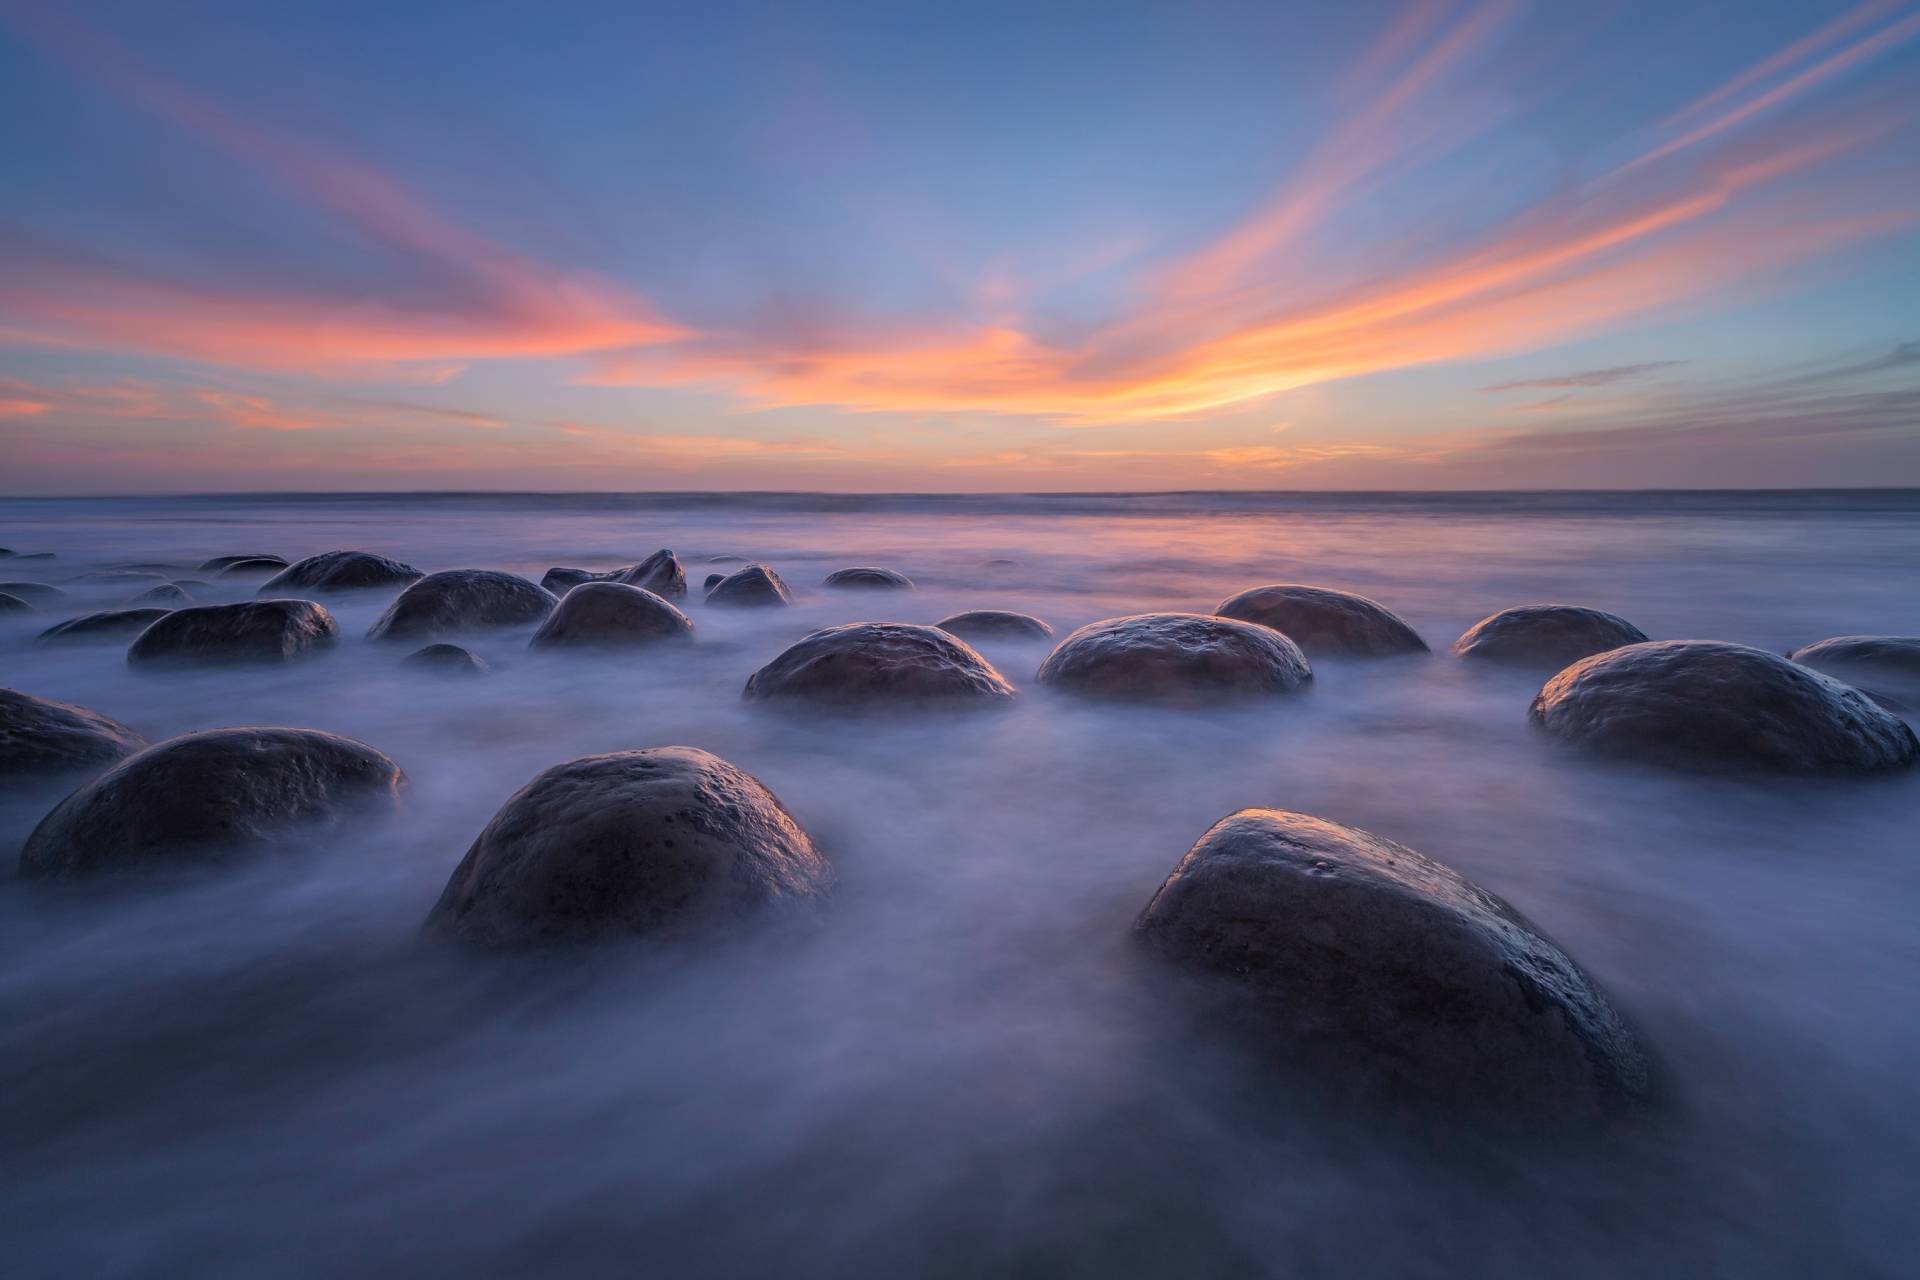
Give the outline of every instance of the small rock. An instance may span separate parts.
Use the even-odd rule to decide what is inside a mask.
[[[367,634],[369,640],[415,640],[436,638],[442,634],[533,623],[545,618],[559,602],[550,592],[520,576],[491,570],[463,569],[437,572],[419,579],[403,591],[373,624]]]
[[[1629,622],[1605,611],[1572,605],[1527,605],[1506,609],[1474,624],[1451,646],[1455,655],[1508,664],[1549,666],[1556,670],[1582,658],[1630,644],[1645,642],[1649,638]]]
[[[192,603],[192,597],[186,590],[176,583],[169,582],[151,588],[133,597],[133,604],[145,602],[175,606]]]
[[[822,582],[826,587],[838,589],[889,590],[913,590],[915,585],[906,575],[884,567],[859,566],[840,569],[829,574]]]
[[[279,575],[289,568],[285,562],[276,557],[260,557],[236,560],[219,569],[217,576],[223,578],[271,577]]]
[[[1853,684],[1892,687],[1904,694],[1920,687],[1920,636],[1852,635],[1829,638],[1794,650],[1788,657],[1795,662]]]
[[[33,604],[16,596],[0,591],[0,614],[14,614],[39,612]]]
[[[780,575],[767,565],[752,564],[727,575],[710,589],[705,601],[710,606],[748,607],[783,606],[792,604],[792,595]]]
[[[491,673],[491,666],[483,659],[458,645],[441,642],[428,645],[407,656],[400,664],[402,668],[443,676],[466,677],[485,675]]]
[[[683,566],[671,550],[662,549],[631,568],[621,572],[615,580],[623,584],[642,588],[664,597],[680,597],[686,594],[686,576]]]
[[[331,613],[314,601],[275,599],[181,608],[154,622],[135,640],[128,653],[129,666],[144,667],[238,663],[284,663],[313,657],[332,648],[338,642],[339,630]]]
[[[42,583],[22,581],[16,582],[0,582],[0,591],[32,603],[45,604],[66,598],[68,593],[57,587]]]
[[[347,591],[404,586],[422,577],[421,571],[400,562],[365,551],[340,550],[309,557],[295,563],[267,581],[256,594],[263,597],[303,591]]]
[[[1407,623],[1378,603],[1363,596],[1325,588],[1293,584],[1277,584],[1247,590],[1224,601],[1215,612],[1221,616],[1263,625],[1282,632],[1310,656],[1381,657],[1429,651],[1427,645]]]
[[[282,568],[288,567],[288,562],[282,557],[261,553],[218,556],[206,561],[197,566],[198,571],[209,572],[218,572],[236,564],[247,562],[265,562],[274,564]]]
[[[571,648],[632,649],[663,643],[691,641],[694,625],[681,611],[655,592],[617,582],[588,582],[571,589],[530,640],[531,649]]]
[[[573,587],[586,582],[616,580],[625,570],[616,570],[604,573],[565,567],[553,567],[547,571],[539,584],[557,597],[562,597]]]
[[[1054,637],[1054,629],[1044,621],[1023,613],[995,610],[973,610],[952,615],[936,624],[940,628],[971,642],[987,640],[1044,640]]]
[[[0,779],[30,774],[52,774],[103,769],[143,748],[147,743],[138,733],[122,724],[83,707],[41,698],[10,689],[0,689]]]
[[[1041,665],[1037,679],[1044,685],[1072,694],[1121,701],[1202,701],[1287,694],[1309,685],[1313,674],[1305,656],[1289,637],[1267,626],[1215,616],[1183,613],[1148,613],[1105,620],[1079,628],[1059,644]]]
[[[718,572],[708,574],[704,581],[703,588],[703,592],[711,591],[712,588],[725,579],[727,575]]]
[[[137,636],[155,621],[172,612],[164,608],[149,607],[95,612],[61,622],[39,633],[35,643],[44,644],[117,642]]]
[[[937,628],[901,623],[852,623],[817,631],[799,641],[749,678],[743,695],[747,700],[854,706],[889,704],[907,705],[929,703],[990,705],[1011,702],[1016,691],[985,658],[959,639]]]

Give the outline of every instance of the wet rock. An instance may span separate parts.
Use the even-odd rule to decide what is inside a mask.
[[[1789,656],[1793,661],[1870,691],[1885,689],[1901,695],[1911,695],[1920,690],[1920,636],[1855,635],[1829,638],[1794,650]]]
[[[1615,615],[1596,609],[1567,605],[1527,605],[1507,609],[1474,623],[1452,646],[1452,652],[1462,657],[1516,665],[1539,665],[1557,669],[1585,657],[1649,639],[1641,630]]]
[[[146,607],[94,612],[61,622],[39,633],[36,644],[90,643],[109,643],[127,640],[144,632],[150,624],[172,612],[165,608]]]
[[[441,676],[466,677],[485,675],[491,673],[491,666],[483,659],[458,645],[441,642],[428,645],[408,655],[400,664],[402,668]]]
[[[970,642],[986,640],[1041,640],[1053,638],[1055,632],[1049,624],[1033,616],[1018,612],[994,610],[973,610],[952,615],[936,624],[939,628]]]
[[[1912,730],[1854,689],[1773,653],[1745,646],[1712,641],[1660,641],[1628,645],[1582,660],[1556,674],[1532,701],[1530,720],[1560,741],[1600,753],[1672,766],[1810,773],[1859,773],[1907,767],[1920,751]]]
[[[702,590],[705,592],[711,591],[713,587],[725,579],[727,575],[723,573],[715,572],[708,574],[704,581]]]
[[[626,585],[638,587],[668,598],[685,596],[687,588],[684,567],[671,550],[662,549],[634,566],[619,573],[615,580]]]
[[[694,630],[692,622],[677,608],[655,592],[617,582],[589,582],[572,588],[533,636],[529,647],[539,649],[574,648],[631,649],[666,643],[691,641]]]
[[[1080,628],[1063,640],[1039,667],[1038,680],[1045,686],[1077,695],[1123,701],[1204,701],[1286,694],[1307,686],[1313,677],[1307,659],[1289,637],[1269,627],[1228,618],[1186,613],[1147,613],[1100,621]]]
[[[66,598],[68,593],[57,587],[42,583],[22,581],[0,582],[0,591],[35,604],[47,604]]]
[[[520,576],[491,570],[461,569],[425,575],[402,592],[374,623],[367,633],[369,640],[430,640],[443,634],[532,623],[545,618],[558,602],[551,592]]]
[[[169,582],[151,588],[133,597],[133,603],[151,603],[174,606],[192,603],[192,598],[188,591],[176,583]]]
[[[295,563],[267,581],[256,594],[261,596],[306,591],[340,591],[384,588],[407,585],[424,576],[418,569],[386,557],[362,551],[340,550],[309,557]]]
[[[13,614],[38,612],[35,606],[27,601],[0,591],[0,614]]]
[[[747,607],[783,606],[792,604],[792,595],[781,576],[765,564],[751,564],[726,576],[709,590],[705,602],[711,606]]]
[[[207,572],[218,572],[236,564],[253,562],[274,564],[281,568],[288,568],[288,561],[279,556],[262,553],[253,553],[220,556],[209,559],[197,566],[198,571]]]
[[[771,907],[811,908],[832,885],[832,868],[776,797],[751,775],[706,751],[685,747],[660,747],[577,759],[544,771],[506,802],[465,855],[427,921],[430,930],[490,946],[548,945],[621,935],[670,936],[731,924]]]
[[[1362,1062],[1422,1092],[1490,1102],[1522,1101],[1585,1112],[1643,1097],[1651,1083],[1648,1056],[1601,990],[1566,954],[1508,904],[1420,853],[1353,828],[1285,810],[1245,809],[1214,824],[1182,859],[1137,919],[1135,931],[1152,953],[1174,964],[1216,976],[1235,990],[1284,1054],[1312,1057],[1344,1073]]]
[[[83,707],[36,697],[11,689],[0,689],[0,779],[24,775],[93,771],[106,767],[147,746],[143,738],[127,726]]]
[[[607,572],[596,572],[582,569],[556,566],[549,569],[543,576],[540,585],[557,597],[563,596],[573,587],[586,582],[615,580],[627,570],[619,569]]]
[[[335,619],[321,604],[302,600],[274,599],[181,608],[152,623],[134,642],[128,652],[129,666],[144,667],[240,663],[285,663],[313,657],[332,648],[340,637]]]
[[[823,581],[823,585],[837,589],[883,590],[912,590],[915,585],[907,576],[887,568],[870,566],[856,566],[833,571]]]
[[[21,852],[22,877],[51,878],[242,863],[309,843],[348,823],[393,808],[406,777],[389,758],[361,742],[316,730],[281,728],[233,728],[186,734],[140,751],[71,794],[38,825]]]
[[[1310,656],[1379,657],[1428,652],[1428,646],[1406,622],[1373,600],[1355,594],[1306,585],[1278,584],[1246,590],[1224,601],[1215,612],[1221,616],[1263,625],[1282,632]]]
[[[908,623],[850,623],[815,632],[793,645],[748,679],[743,695],[747,700],[846,706],[926,704],[979,705],[1005,704],[1015,697],[1014,689],[985,658],[959,639],[936,628]]]
[[[224,578],[273,577],[280,574],[288,568],[285,562],[276,557],[263,557],[237,560],[219,569],[217,577]]]

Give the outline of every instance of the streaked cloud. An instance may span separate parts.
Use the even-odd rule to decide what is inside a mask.
[[[1526,389],[1590,388],[1611,386],[1618,383],[1637,379],[1683,365],[1684,361],[1657,361],[1581,371],[1545,377],[1509,381],[1482,387],[1481,391],[1492,393]]]

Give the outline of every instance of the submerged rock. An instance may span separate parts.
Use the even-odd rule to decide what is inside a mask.
[[[220,556],[209,559],[197,566],[198,571],[207,572],[218,572],[238,563],[249,562],[271,563],[283,568],[288,567],[288,561],[279,556],[263,553],[253,553]]]
[[[11,558],[20,561],[39,561],[52,560],[56,558],[55,554],[50,552],[42,552],[40,553],[17,553]]]
[[[529,647],[538,649],[569,648],[632,649],[664,643],[691,641],[694,631],[693,623],[677,608],[655,592],[617,582],[589,582],[572,588],[533,636]]]
[[[118,642],[138,635],[154,622],[172,611],[165,608],[149,607],[94,612],[61,622],[39,633],[35,643],[45,644]]]
[[[1529,605],[1510,608],[1478,621],[1452,645],[1453,652],[1462,657],[1512,664],[1559,667],[1624,645],[1644,642],[1649,638],[1631,623],[1605,611],[1573,605]]]
[[[1246,590],[1224,601],[1215,611],[1217,615],[1267,626],[1288,636],[1308,655],[1378,657],[1427,652],[1429,647],[1408,624],[1374,600],[1354,594],[1325,588],[1293,584],[1277,584]]]
[[[462,569],[443,571],[422,577],[401,593],[372,625],[367,634],[369,640],[415,640],[435,638],[442,634],[519,625],[544,619],[558,603],[554,595],[526,578],[493,570]]]
[[[1793,661],[1847,682],[1875,688],[1887,687],[1899,693],[1908,693],[1920,688],[1920,636],[1852,635],[1829,638],[1794,650],[1788,657]]]
[[[644,589],[664,597],[677,597],[686,595],[686,576],[682,564],[671,550],[662,549],[634,566],[619,573],[615,580],[623,584]]]
[[[1018,612],[994,610],[973,610],[952,615],[936,624],[939,628],[969,641],[990,640],[1042,640],[1052,638],[1055,633],[1049,624],[1033,616]]]
[[[46,604],[66,598],[68,593],[58,587],[47,584],[27,581],[0,582],[0,591],[35,604]]]
[[[712,588],[725,579],[727,575],[719,572],[714,572],[707,575],[703,584],[702,592],[710,592]]]
[[[37,697],[10,689],[0,689],[0,778],[31,774],[53,774],[105,768],[147,746],[144,738],[129,727],[86,708]]]
[[[169,582],[151,588],[133,597],[133,603],[153,603],[177,606],[192,603],[192,597],[187,590],[177,583]]]
[[[228,564],[219,570],[217,576],[221,578],[271,577],[281,573],[289,567],[277,557],[259,557],[238,560]]]
[[[1145,613],[1096,622],[1075,630],[1053,650],[1038,670],[1038,680],[1049,687],[1084,696],[1126,701],[1199,701],[1284,694],[1303,688],[1313,677],[1307,659],[1289,637],[1266,626],[1217,616],[1182,613]]]
[[[39,612],[33,604],[16,596],[0,591],[0,614],[11,614]]]
[[[912,590],[916,585],[905,575],[885,567],[857,566],[837,570],[829,574],[822,582],[826,587],[838,589],[892,590]]]
[[[295,563],[267,581],[256,594],[263,596],[308,590],[331,591],[357,590],[404,586],[422,577],[422,573],[413,567],[377,554],[352,550],[340,550],[309,557]]]
[[[1602,991],[1565,953],[1502,900],[1420,853],[1353,828],[1285,810],[1245,809],[1214,824],[1179,862],[1134,924],[1150,951],[1175,964],[1220,976],[1247,996],[1287,1053],[1319,1053],[1342,1068],[1361,1060],[1422,1091],[1488,1101],[1531,1101],[1559,1109],[1583,1110],[1642,1097],[1649,1089],[1648,1057]]]
[[[728,575],[711,587],[706,597],[707,605],[749,607],[784,606],[792,603],[792,596],[783,579],[771,568],[762,564],[751,564]]]
[[[833,881],[830,865],[776,797],[755,778],[723,759],[692,747],[663,747],[582,758],[545,770],[506,802],[463,857],[428,920],[429,929],[491,946],[521,946],[572,942],[610,935],[672,935],[736,921],[752,912],[774,906],[809,906],[823,897]]]
[[[617,579],[625,570],[621,569],[605,572],[596,572],[582,569],[556,566],[549,569],[538,584],[558,597],[562,597],[574,586],[593,581],[607,581]]]
[[[989,662],[963,641],[936,628],[908,623],[850,623],[813,632],[749,677],[743,695],[747,700],[818,704],[861,705],[937,703],[987,705],[1002,704],[1016,697],[1014,689]]]
[[[426,672],[437,675],[465,677],[489,674],[492,668],[485,660],[458,645],[443,642],[428,645],[408,655],[400,664],[402,668]]]
[[[1667,765],[1714,768],[1744,768],[1801,773],[1859,773],[1907,767],[1920,751],[1912,730],[1856,690],[1780,656],[1747,646],[1710,641],[1661,641],[1627,645],[1583,660],[1557,673],[1532,701],[1530,720],[1560,741],[1601,753]]]
[[[142,750],[71,794],[40,823],[22,849],[22,877],[80,877],[115,872],[243,863],[314,839],[358,816],[393,808],[406,777],[389,758],[360,742],[316,730],[281,728],[233,728],[191,733]]]
[[[338,626],[330,612],[314,601],[275,599],[182,608],[153,623],[135,640],[128,653],[129,666],[141,667],[225,663],[284,663],[312,657],[333,647],[339,639]]]

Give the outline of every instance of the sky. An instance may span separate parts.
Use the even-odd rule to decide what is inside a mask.
[[[1215,3],[754,3],[0,3],[0,492],[18,494],[396,489],[985,491],[1920,486],[1920,0],[1583,3],[1465,0]]]

